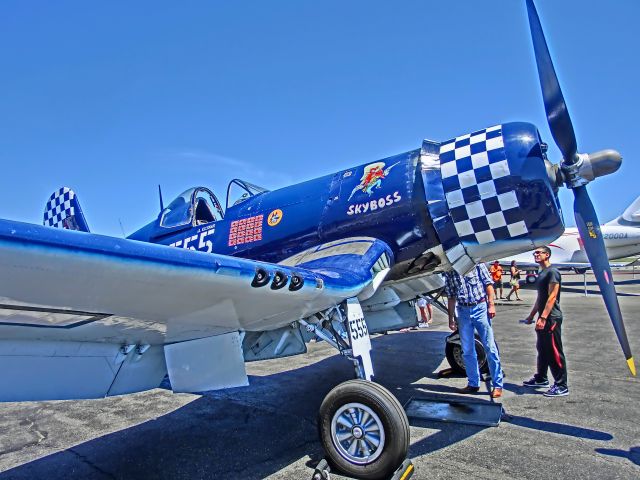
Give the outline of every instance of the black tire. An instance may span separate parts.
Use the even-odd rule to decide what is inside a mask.
[[[462,346],[455,342],[446,342],[445,351],[446,358],[451,367],[455,372],[466,375],[466,369],[464,364],[464,360],[462,356]],[[475,341],[476,352],[478,360],[478,364],[480,372],[485,375],[489,373],[489,368],[485,350],[480,340],[476,336]]]
[[[535,275],[527,275],[526,278],[526,283],[530,285],[531,285],[535,284],[537,280],[537,276]]]
[[[405,411],[394,395],[379,384],[362,380],[350,380],[339,385],[330,391],[323,401],[319,411],[318,425],[321,441],[329,463],[336,469],[352,477],[370,480],[386,479],[390,477],[406,458],[410,442],[409,423]],[[358,416],[365,412],[369,415],[369,422],[363,422],[362,426],[356,421],[350,429],[339,421],[351,414]],[[363,444],[372,445],[373,450],[369,449],[368,458],[361,450],[349,455],[348,446],[353,444],[359,446]],[[339,441],[336,437],[341,433],[350,437]],[[381,434],[375,435],[374,425],[380,429]],[[367,430],[369,425],[369,434],[359,435]],[[368,412],[373,412],[376,416],[371,416]],[[378,445],[370,444],[378,440]]]

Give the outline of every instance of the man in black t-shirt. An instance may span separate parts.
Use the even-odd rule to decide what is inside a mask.
[[[537,359],[537,373],[529,380],[522,382],[524,386],[537,388],[549,386],[547,374],[549,367],[556,383],[543,395],[549,397],[556,397],[568,395],[566,362],[561,341],[562,312],[559,305],[561,284],[561,275],[558,269],[550,265],[551,250],[547,246],[537,248],[534,252],[534,258],[541,268],[537,281],[538,296],[532,310],[525,322],[529,324],[533,323],[534,317],[538,315],[535,325],[537,340],[536,346],[538,354]]]

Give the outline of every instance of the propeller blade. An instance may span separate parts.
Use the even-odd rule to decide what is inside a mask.
[[[533,0],[527,0],[527,6],[529,22],[533,43],[538,71],[548,123],[553,137],[567,164],[574,163],[577,150],[577,143],[570,117],[551,58],[539,18]]]
[[[596,213],[585,186],[581,186],[573,189],[575,197],[574,204],[574,210],[576,222],[586,252],[601,292],[607,310],[632,375],[636,375],[635,365],[626,333],[609,264],[608,258]]]

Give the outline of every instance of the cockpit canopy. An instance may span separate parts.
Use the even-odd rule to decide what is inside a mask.
[[[209,189],[202,187],[196,187],[185,191],[175,199],[162,211],[160,221],[160,226],[167,228],[173,228],[178,226],[189,225],[195,226],[217,221],[224,218],[224,213],[217,198]]]
[[[215,194],[205,187],[195,187],[185,191],[171,202],[161,213],[159,225],[165,228],[172,228],[189,225],[194,226],[215,222],[224,218],[224,212]],[[239,179],[234,179],[229,184],[227,190],[226,208],[237,205],[252,197],[268,191],[263,188]]]

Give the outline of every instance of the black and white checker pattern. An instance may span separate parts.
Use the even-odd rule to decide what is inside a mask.
[[[501,124],[482,130],[461,136],[440,145],[441,177],[449,211],[461,241],[482,244],[527,234],[528,230],[523,217],[510,173],[509,166],[505,151]]]
[[[63,187],[52,194],[47,203],[45,208],[43,225],[59,228],[65,228],[64,221],[68,218],[75,215],[75,203],[76,203],[74,191],[67,187]]]

